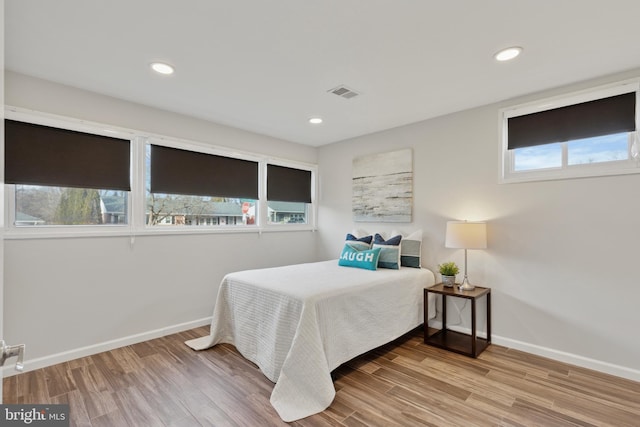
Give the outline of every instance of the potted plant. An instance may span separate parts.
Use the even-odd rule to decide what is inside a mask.
[[[438,265],[439,271],[442,276],[442,280],[443,286],[448,287],[453,287],[455,283],[455,276],[459,273],[459,269],[455,262],[446,262]]]

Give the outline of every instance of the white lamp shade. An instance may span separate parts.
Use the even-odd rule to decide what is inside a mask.
[[[449,248],[466,249],[483,249],[487,247],[486,227],[486,223],[482,222],[448,221],[446,229],[445,247]]]

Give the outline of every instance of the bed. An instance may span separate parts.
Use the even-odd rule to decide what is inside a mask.
[[[328,407],[334,399],[335,391],[331,376],[332,370],[359,355],[391,341],[423,323],[423,288],[434,284],[434,274],[428,269],[403,267],[397,270],[379,269],[375,271],[339,266],[337,260],[245,271],[228,274],[222,281],[214,308],[210,335],[185,342],[193,349],[203,350],[219,343],[233,344],[243,356],[257,365],[268,379],[275,383],[270,402],[284,421],[290,422],[322,411]],[[435,302],[431,299],[428,313],[435,313]]]

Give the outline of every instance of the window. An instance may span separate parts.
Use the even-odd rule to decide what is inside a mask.
[[[130,188],[130,141],[82,132],[5,119],[5,184],[15,184],[14,226],[89,225],[114,225],[127,223],[127,205]]]
[[[627,82],[622,84],[508,109],[501,110],[502,142],[502,182],[513,182],[619,174],[640,172],[637,161],[639,144],[636,124],[638,120],[637,98],[639,82]]]
[[[309,220],[309,208],[312,201],[312,171],[272,164],[267,164],[267,190],[268,212],[268,222],[271,224],[306,224]]]
[[[146,196],[145,223],[149,226],[234,226],[255,224],[255,209],[258,196],[258,162],[146,143]]]
[[[240,232],[312,229],[315,225],[315,207],[312,200],[317,166],[249,153],[242,153],[204,143],[171,139],[162,136],[24,110],[6,106],[5,137],[5,204],[8,215],[5,234],[8,238],[77,236],[128,235],[161,233],[196,233],[226,231]]]

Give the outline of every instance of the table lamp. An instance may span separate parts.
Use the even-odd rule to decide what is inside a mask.
[[[459,290],[472,290],[476,287],[469,283],[467,272],[467,249],[483,249],[487,247],[486,227],[486,223],[482,222],[454,221],[448,221],[446,228],[445,248],[465,249],[464,280],[459,286]]]

